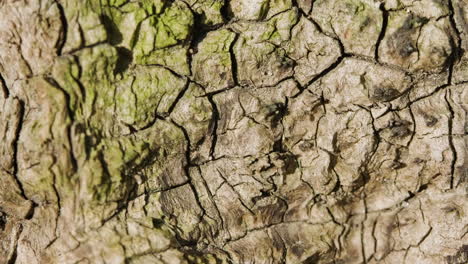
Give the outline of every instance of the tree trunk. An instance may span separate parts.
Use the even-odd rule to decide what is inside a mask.
[[[85,0],[0,0],[0,263],[240,263],[322,263],[468,263],[467,145],[468,117],[468,4],[465,0]]]

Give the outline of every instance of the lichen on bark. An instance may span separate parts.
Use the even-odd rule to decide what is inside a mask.
[[[0,0],[0,263],[210,263],[322,263],[438,263],[459,264],[468,262],[468,181],[467,177],[468,85],[467,28],[468,4],[466,0],[157,0]]]

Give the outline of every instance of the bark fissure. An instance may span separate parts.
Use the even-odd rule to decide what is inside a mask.
[[[11,1],[0,5],[0,94],[0,197],[0,263],[176,263],[367,263],[464,263],[466,229],[466,147],[466,57],[463,50],[467,9],[460,1],[284,0],[191,0],[163,1],[91,0],[73,4],[57,0],[45,0],[38,2]]]

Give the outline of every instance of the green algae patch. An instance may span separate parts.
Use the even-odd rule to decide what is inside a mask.
[[[199,1],[194,0],[188,1],[193,3],[192,7],[195,12],[202,18],[200,22],[204,25],[211,26],[220,24],[224,22],[224,19],[221,12],[222,8],[224,8],[225,2],[224,0],[203,0]]]
[[[170,71],[161,67],[156,67],[138,67],[121,82],[118,84],[116,100],[116,113],[121,122],[133,126],[138,129],[146,126],[156,118],[156,114],[162,116],[167,114],[178,96],[184,89],[186,85],[186,80],[175,75]]]
[[[132,48],[135,58],[136,64],[161,64],[172,68],[176,71],[180,71],[184,74],[189,74],[188,69],[189,69],[187,59],[182,57],[187,57],[188,41],[190,38],[194,20],[193,14],[186,4],[179,2],[175,2],[170,5],[159,15],[150,17],[142,21],[133,39]],[[183,64],[181,68],[175,67],[177,63],[173,61],[169,64],[165,64],[166,61],[170,61],[173,54],[172,49],[179,51],[176,58],[171,60],[180,60]],[[183,52],[179,53],[181,49]]]
[[[118,53],[116,49],[110,45],[106,44],[102,44],[90,48],[86,48],[76,52],[74,56],[66,56],[59,60],[53,67],[52,76],[57,82],[57,84],[67,92],[69,96],[70,107],[73,111],[76,120],[86,124],[92,129],[104,135],[111,135],[113,132],[114,121],[113,120],[113,111],[115,104],[115,99],[114,72],[118,58]]]
[[[298,13],[297,9],[293,9],[282,13],[267,21],[254,23],[241,22],[233,26],[236,32],[242,32],[233,47],[234,52],[238,67],[238,74],[239,84],[245,86],[254,86],[259,87],[276,85],[279,81],[288,77],[292,76],[294,63],[287,55],[283,47],[291,38],[291,29],[298,20]]]
[[[265,29],[262,34],[261,37],[262,40],[272,42],[278,45],[282,42],[290,39],[290,35],[291,29],[293,25],[297,24],[298,20],[298,15],[297,10],[292,10],[279,15],[274,17],[268,21],[265,25]]]
[[[25,98],[31,108],[36,110],[26,114],[28,116],[23,121],[21,129],[21,133],[18,137],[17,153],[22,157],[25,157],[24,161],[18,164],[17,171],[17,176],[20,182],[27,182],[23,187],[25,195],[32,198],[35,203],[57,202],[57,191],[62,198],[72,194],[71,178],[73,177],[74,169],[71,156],[72,148],[68,137],[71,120],[70,113],[68,110],[66,94],[57,84],[48,78],[36,77],[25,80],[19,80],[18,83],[28,93]],[[23,110],[18,110],[19,115]],[[35,101],[30,100],[34,98]]]
[[[85,47],[104,42],[109,38],[105,27],[101,20],[102,11],[101,4],[97,1],[63,1],[63,9],[67,24],[67,29],[66,42],[63,48],[63,52],[70,52]]]
[[[194,55],[193,62],[193,72],[195,80],[206,87],[207,92],[215,91],[234,86],[234,82],[230,49],[233,42],[236,36],[235,32],[225,29],[221,30],[215,31],[208,33],[206,37],[198,46],[198,53]]]
[[[91,195],[91,201],[101,203],[123,199],[133,187],[135,180],[131,175],[142,163],[148,155],[150,150],[150,144],[142,141],[124,137],[117,139],[106,139],[94,148],[90,155],[90,158],[81,171],[81,173],[91,173],[92,176],[82,177],[87,179],[86,188]]]

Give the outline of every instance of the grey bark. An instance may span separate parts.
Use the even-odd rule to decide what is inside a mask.
[[[468,0],[147,0],[0,0],[0,263],[295,263],[440,263],[468,263],[467,143],[468,119]]]

